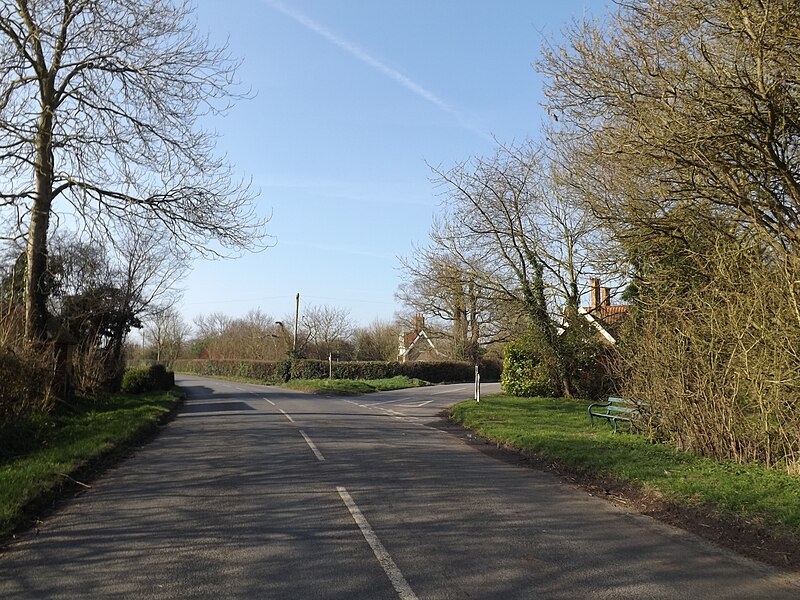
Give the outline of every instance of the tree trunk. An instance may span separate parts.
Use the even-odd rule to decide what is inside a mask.
[[[52,144],[53,116],[49,103],[45,103],[39,122],[39,126],[36,138],[36,192],[31,213],[27,244],[27,264],[25,286],[26,291],[25,322],[25,335],[28,340],[44,339],[46,333],[48,288],[47,281],[47,258],[48,232],[52,202],[53,180],[53,165]]]

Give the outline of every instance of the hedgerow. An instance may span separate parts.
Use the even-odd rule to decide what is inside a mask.
[[[292,361],[264,361],[196,359],[176,361],[174,367],[176,371],[211,376],[241,377],[273,383],[282,383],[290,379],[325,379],[329,377],[331,368],[333,379],[369,380],[390,378],[401,375],[434,383],[473,381],[475,369],[472,363],[458,361],[412,362],[405,363],[376,361],[354,361],[334,362],[331,366],[328,361],[304,359],[299,359]],[[499,381],[502,366],[498,361],[483,361],[480,366],[483,381]]]

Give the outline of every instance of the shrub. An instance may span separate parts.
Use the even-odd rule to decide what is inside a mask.
[[[152,391],[168,390],[174,386],[174,373],[171,371],[167,371],[164,365],[157,364],[142,368],[130,368],[125,370],[122,377],[120,388],[123,393],[142,393]]]
[[[164,365],[159,364],[155,364],[149,367],[149,374],[151,390],[153,391],[160,390],[170,390],[174,385],[174,372],[168,371]]]
[[[53,399],[48,389],[51,374],[47,368],[48,358],[44,353],[39,354],[31,350],[19,349],[15,352],[8,348],[0,349],[0,424],[27,415],[49,411],[52,407]]]
[[[506,347],[504,355],[503,371],[501,377],[501,386],[504,392],[510,395],[521,397],[550,397],[558,395],[558,387],[553,381],[548,368],[530,349],[524,341],[518,340],[509,343]]]
[[[123,393],[141,393],[150,391],[151,387],[150,368],[129,368],[124,372],[120,388]]]

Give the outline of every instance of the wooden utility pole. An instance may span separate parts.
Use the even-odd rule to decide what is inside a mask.
[[[297,293],[296,298],[296,309],[294,327],[293,343],[292,350],[292,354],[295,355],[296,353],[296,349],[298,332],[299,312],[300,295],[301,294]]]

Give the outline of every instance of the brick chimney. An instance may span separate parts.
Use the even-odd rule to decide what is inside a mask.
[[[590,308],[593,309],[600,307],[601,303],[601,291],[600,282],[599,278],[590,278],[591,294],[591,303]]]
[[[606,307],[611,305],[611,303],[610,288],[606,287],[601,288],[602,294],[602,306]]]
[[[413,319],[412,326],[416,335],[424,329],[424,323],[425,325],[424,317],[422,313],[416,313]]]

